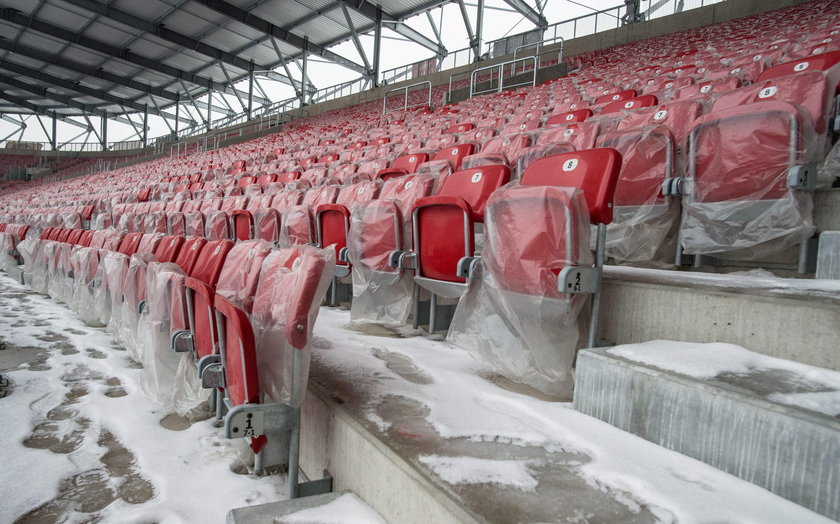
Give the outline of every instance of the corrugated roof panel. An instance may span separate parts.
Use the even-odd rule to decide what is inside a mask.
[[[31,47],[33,47],[43,52],[54,54],[66,46],[66,43],[51,37],[46,36],[42,34],[27,30],[22,34],[18,40],[19,43]]]
[[[161,16],[172,9],[175,2],[156,0],[145,0],[141,1],[133,0],[113,0],[110,5],[117,9],[147,20],[156,20]]]
[[[88,23],[91,17],[90,15],[79,9],[62,2],[56,3],[50,3],[43,5],[37,14],[37,19],[42,20],[51,24],[76,32],[78,31]]]
[[[94,52],[82,47],[71,45],[62,52],[62,57],[91,66],[98,66],[101,62],[107,58],[107,56],[100,53]]]
[[[84,28],[84,35],[111,46],[115,55],[125,48],[142,57],[211,79],[219,85],[228,81],[214,58],[164,40],[153,34],[148,34],[103,15],[92,13],[65,0],[0,0],[3,7],[10,7],[71,32],[79,32]],[[151,24],[161,24],[176,32],[237,55],[262,69],[279,61],[275,47],[261,31],[229,18],[194,0],[109,0],[107,5]],[[327,47],[341,39],[346,41],[350,31],[343,11],[335,0],[226,0],[281,28],[289,29],[299,37],[308,36],[311,42]],[[102,52],[87,48],[72,39],[68,42],[36,31],[30,27],[0,20],[0,38],[15,39],[21,44],[54,56],[63,50],[59,60],[69,60],[100,68],[116,76],[177,92],[183,91],[182,84],[174,78]],[[97,78],[87,78],[73,70],[57,65],[47,65],[24,56],[21,51],[11,52],[0,50],[0,55],[6,60],[74,81],[78,80],[117,95],[134,98],[140,93],[136,90]],[[446,0],[370,0],[382,4],[385,11],[398,17],[439,4]],[[348,5],[348,12],[356,30],[362,32],[374,25],[371,20]],[[276,44],[284,57],[300,55],[300,49],[278,40]],[[245,69],[230,65],[224,65],[234,82],[246,75]],[[354,52],[348,52],[345,46],[334,50],[354,61],[359,61]],[[184,83],[190,90],[195,88],[194,84]]]

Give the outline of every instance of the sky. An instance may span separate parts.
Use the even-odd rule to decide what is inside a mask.
[[[483,37],[484,42],[532,30],[535,26],[523,16],[513,10],[502,0],[485,0],[485,11]],[[382,71],[430,58],[433,52],[404,38],[396,33],[384,28],[380,67]],[[469,47],[469,39],[458,5],[449,3],[432,11],[432,15],[439,27],[443,44],[451,53]],[[538,0],[544,4],[544,17],[553,24],[590,13],[622,5],[622,0]],[[358,73],[334,64],[310,58],[306,70],[313,84],[319,89],[358,79]],[[26,128],[22,135],[15,133],[17,126],[5,120],[0,120],[0,145],[3,139],[48,142],[48,137],[33,115],[25,120]],[[277,101],[295,97],[292,88],[282,83],[262,79],[258,84],[270,99]],[[108,125],[108,142],[137,139],[134,129],[129,124],[110,121]],[[59,142],[80,142],[84,140],[83,129],[60,121],[58,127]],[[406,20],[407,25],[430,37],[434,35],[426,15],[422,14]],[[330,49],[356,62],[363,63],[351,39]],[[168,134],[169,130],[161,117],[149,115],[150,139]],[[360,41],[368,58],[372,63],[374,39],[372,34],[360,36]],[[242,110],[236,96],[215,94],[214,98],[216,105],[224,105],[218,97],[225,97],[228,105],[236,111]],[[474,29],[477,10],[475,0],[465,0],[467,9]],[[600,15],[598,24],[614,27],[615,17]],[[193,108],[183,105],[182,114],[190,112],[194,120],[202,121]],[[702,0],[685,0],[685,8],[699,7]],[[293,77],[300,78],[300,68],[292,63],[289,68]],[[90,117],[91,123],[99,130],[101,120],[97,117]],[[467,62],[467,52],[459,55],[458,66]],[[643,0],[642,7],[646,9],[656,0]],[[139,130],[142,116],[138,114],[133,117]],[[247,80],[236,85],[247,92]],[[537,0],[524,0],[534,8]],[[96,137],[91,133],[89,140],[96,143]],[[213,115],[214,120],[224,116],[218,113]],[[42,118],[48,130],[51,123]],[[205,102],[206,96],[197,99]],[[80,116],[76,121],[85,122]],[[278,72],[285,73],[281,67]]]

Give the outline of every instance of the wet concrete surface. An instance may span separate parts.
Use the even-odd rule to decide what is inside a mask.
[[[429,407],[419,401],[396,395],[380,398],[371,395],[372,383],[384,379],[374,375],[368,381],[350,376],[320,361],[315,352],[311,366],[310,380],[331,393],[334,401],[338,403],[388,447],[413,466],[450,497],[480,521],[499,523],[552,522],[659,522],[663,517],[663,508],[651,508],[630,493],[593,485],[577,473],[580,467],[590,462],[591,458],[582,453],[513,444],[502,437],[495,441],[478,441],[466,438],[442,438],[431,423]],[[427,456],[527,461],[529,474],[537,481],[535,490],[526,490],[502,483],[485,482],[452,484],[446,481],[420,459]],[[388,369],[411,384],[431,384],[433,379],[416,366],[409,356],[382,350],[373,350],[373,355],[384,362]],[[371,421],[371,412],[379,419],[379,425]]]

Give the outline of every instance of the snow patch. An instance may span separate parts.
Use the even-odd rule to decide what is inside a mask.
[[[388,524],[385,520],[375,511],[366,504],[355,494],[349,493],[338,498],[324,505],[299,511],[274,520],[278,524]]]
[[[507,486],[526,492],[534,492],[538,485],[538,480],[532,475],[531,468],[535,462],[526,460],[501,460],[483,459],[465,456],[459,457],[431,456],[419,456],[419,461],[428,466],[446,482],[456,485],[463,484],[485,484],[489,483]]]

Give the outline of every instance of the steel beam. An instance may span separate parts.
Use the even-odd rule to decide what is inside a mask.
[[[212,78],[199,75],[165,64],[160,61],[137,54],[128,49],[118,48],[110,44],[66,29],[32,17],[10,8],[4,8],[1,13],[3,19],[10,22],[80,46],[119,60],[186,82],[203,87],[212,86],[214,82]],[[235,91],[231,86],[230,90]]]
[[[120,105],[125,105],[137,111],[144,111],[148,109],[147,105],[135,102],[129,102],[106,91],[85,86],[81,84],[4,60],[0,60],[0,68],[59,87],[77,92],[83,95],[91,96],[110,103]],[[55,100],[88,113],[101,114],[101,110],[97,110],[93,107],[75,101],[70,97],[50,92],[44,88],[21,82],[10,75],[1,80],[18,88],[41,95],[45,98]],[[154,113],[164,117],[157,109]]]
[[[31,47],[0,38],[0,48],[24,56],[64,68],[72,72],[94,77],[135,90],[147,96],[157,96],[173,102],[178,100],[177,92],[169,91],[118,75],[101,69],[68,59],[62,56],[50,54]]]
[[[373,75],[374,87],[378,87],[380,83],[381,55],[382,25],[382,13],[381,8],[378,8],[375,21],[374,42],[374,58]]]
[[[168,28],[163,24],[146,20],[111,6],[92,0],[66,0],[69,3],[98,14],[157,37],[180,47],[186,48],[211,58],[246,71],[253,66],[249,60]],[[286,83],[291,83],[291,78],[285,78]],[[260,68],[267,67],[260,64]]]
[[[476,9],[477,9],[476,26],[476,46],[480,51],[482,47],[483,33],[484,7],[484,0],[477,0],[477,4]]]
[[[468,34],[470,46],[473,51],[474,60],[478,60],[480,56],[480,48],[474,34],[467,10],[463,0],[457,0],[458,4],[465,28]]]
[[[193,0],[198,3],[274,38],[302,50],[310,52],[357,72],[367,74],[364,66],[356,63],[317,44],[306,42],[308,47],[304,48],[306,37],[301,37],[239,7],[223,0]]]
[[[388,28],[416,43],[433,51],[440,56],[444,56],[449,52],[440,42],[436,42],[430,39],[421,33],[406,25],[396,16],[385,11],[382,11],[380,7],[366,0],[337,0],[362,14],[372,21],[377,21],[377,12],[380,12],[383,26]]]
[[[367,74],[370,75],[372,71],[365,52],[362,46],[348,10],[345,2],[340,2],[341,6],[348,28],[351,32],[352,40],[356,49],[362,60],[367,71]]]
[[[547,20],[544,16],[529,5],[523,0],[504,0],[507,4],[521,14],[536,26],[541,28],[545,28],[549,25]]]

